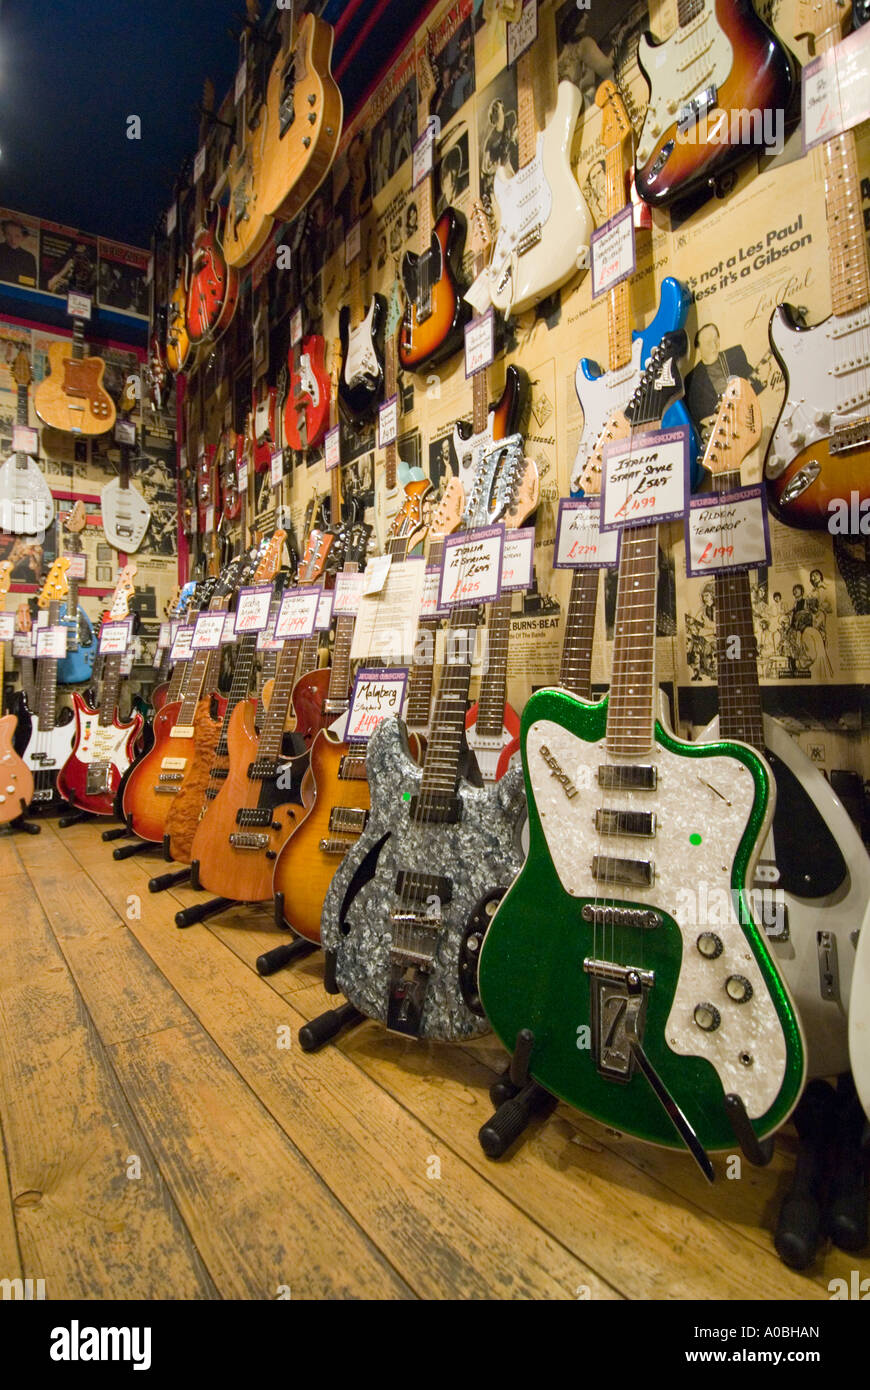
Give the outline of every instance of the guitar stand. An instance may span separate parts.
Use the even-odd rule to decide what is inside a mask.
[[[77,824],[103,818],[83,809],[74,808],[70,813],[60,817],[58,821],[58,827],[64,829]]]
[[[172,873],[166,873],[156,876],[149,881],[149,892],[158,893],[183,884],[192,880],[192,866],[188,866]],[[167,834],[163,836],[163,856],[165,861],[169,863],[173,862],[170,850],[170,838]]]
[[[337,1038],[341,1032],[357,1025],[365,1020],[365,1015],[348,1002],[334,1010],[328,1010],[302,1027],[299,1032],[299,1040],[302,1050],[306,1052],[317,1051],[328,1042]],[[327,993],[334,994],[341,993],[335,975],[336,957],[334,951],[325,951],[324,956],[324,987]]]
[[[132,827],[132,819],[128,817],[124,820],[124,824],[110,829],[103,832],[101,837],[104,842],[109,842],[130,836],[134,836],[135,832]]]
[[[260,955],[255,962],[258,973],[264,976],[274,974],[280,969],[306,957],[318,948],[316,944],[302,937],[295,937],[290,944],[280,945]],[[274,921],[277,929],[283,931],[292,931],[284,919],[284,894],[279,892],[274,894]]]
[[[191,926],[219,913],[236,904],[236,900],[224,897],[219,897],[178,911],[175,915],[175,923],[178,928],[185,928]]]
[[[27,804],[22,797],[19,803],[21,807],[21,814],[8,823],[7,829],[11,831],[19,831],[26,834],[33,835],[41,834],[41,825],[31,820],[27,819],[26,813],[28,809]]]
[[[524,1132],[535,1114],[546,1114],[556,1107],[556,1098],[528,1076],[528,1069],[534,1042],[534,1034],[528,1028],[518,1032],[515,1048],[509,1068],[490,1086],[490,1099],[497,1108],[492,1116],[479,1130],[478,1138],[484,1153],[492,1159],[501,1158]]]

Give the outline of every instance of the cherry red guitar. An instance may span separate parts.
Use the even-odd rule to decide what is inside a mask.
[[[285,443],[295,450],[314,447],[322,440],[329,422],[331,387],[330,377],[325,368],[325,342],[320,334],[310,334],[290,348],[287,359],[287,394],[283,404],[282,418]]]
[[[261,385],[254,390],[252,399],[254,430],[253,464],[256,473],[266,472],[271,467],[271,457],[277,446],[277,391],[275,387],[265,387]]]
[[[218,339],[232,321],[238,298],[239,280],[237,271],[226,264],[219,238],[220,213],[216,209],[198,229],[194,239],[190,263],[191,267],[186,310],[187,331],[192,343]]]

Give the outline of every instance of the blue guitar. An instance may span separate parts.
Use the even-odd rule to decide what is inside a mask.
[[[57,673],[58,683],[64,685],[85,685],[90,682],[98,646],[98,640],[89,617],[78,602],[79,579],[70,577],[67,601],[60,606],[60,620],[67,629],[67,656],[58,662]],[[85,503],[77,501],[66,519],[65,525],[70,537],[69,544],[69,554],[82,554],[81,533],[87,522]]]

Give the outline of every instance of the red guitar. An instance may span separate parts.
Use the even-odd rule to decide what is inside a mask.
[[[270,467],[272,454],[278,446],[277,439],[277,391],[275,387],[264,387],[262,383],[253,391],[252,402],[254,433],[253,464],[255,472],[260,473],[267,471]]]
[[[215,209],[204,224],[200,225],[195,235],[191,257],[191,270],[186,309],[187,330],[192,343],[218,339],[230,324],[236,308],[239,289],[238,272],[226,264],[219,238],[220,211]]]
[[[224,430],[218,448],[220,485],[223,503],[223,517],[226,522],[238,519],[242,509],[242,499],[238,484],[238,466],[243,457],[244,445],[244,437],[230,430]]]
[[[290,348],[287,359],[287,390],[282,409],[284,443],[295,450],[315,447],[322,440],[329,422],[331,387],[330,377],[325,368],[325,342],[320,334],[310,334]]]
[[[209,529],[206,525],[208,507],[213,507],[215,516],[218,510],[220,489],[218,471],[217,448],[213,445],[206,445],[199,459],[197,471],[197,498],[200,532],[214,529],[214,524]]]

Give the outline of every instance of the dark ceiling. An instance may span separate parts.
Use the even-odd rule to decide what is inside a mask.
[[[240,31],[244,0],[35,0],[0,0],[0,205],[137,245],[147,245],[156,217],[170,202],[173,180],[185,156],[195,153],[198,123],[196,108],[206,76],[212,77],[219,100],[228,89],[238,62],[238,44],[229,30]],[[334,71],[346,60],[340,81],[347,116],[405,37],[430,7],[426,0],[329,0],[318,8],[339,28],[333,63]],[[134,113],[141,118],[142,140],[127,140],[127,118]],[[362,42],[347,62],[347,53],[363,34]]]

